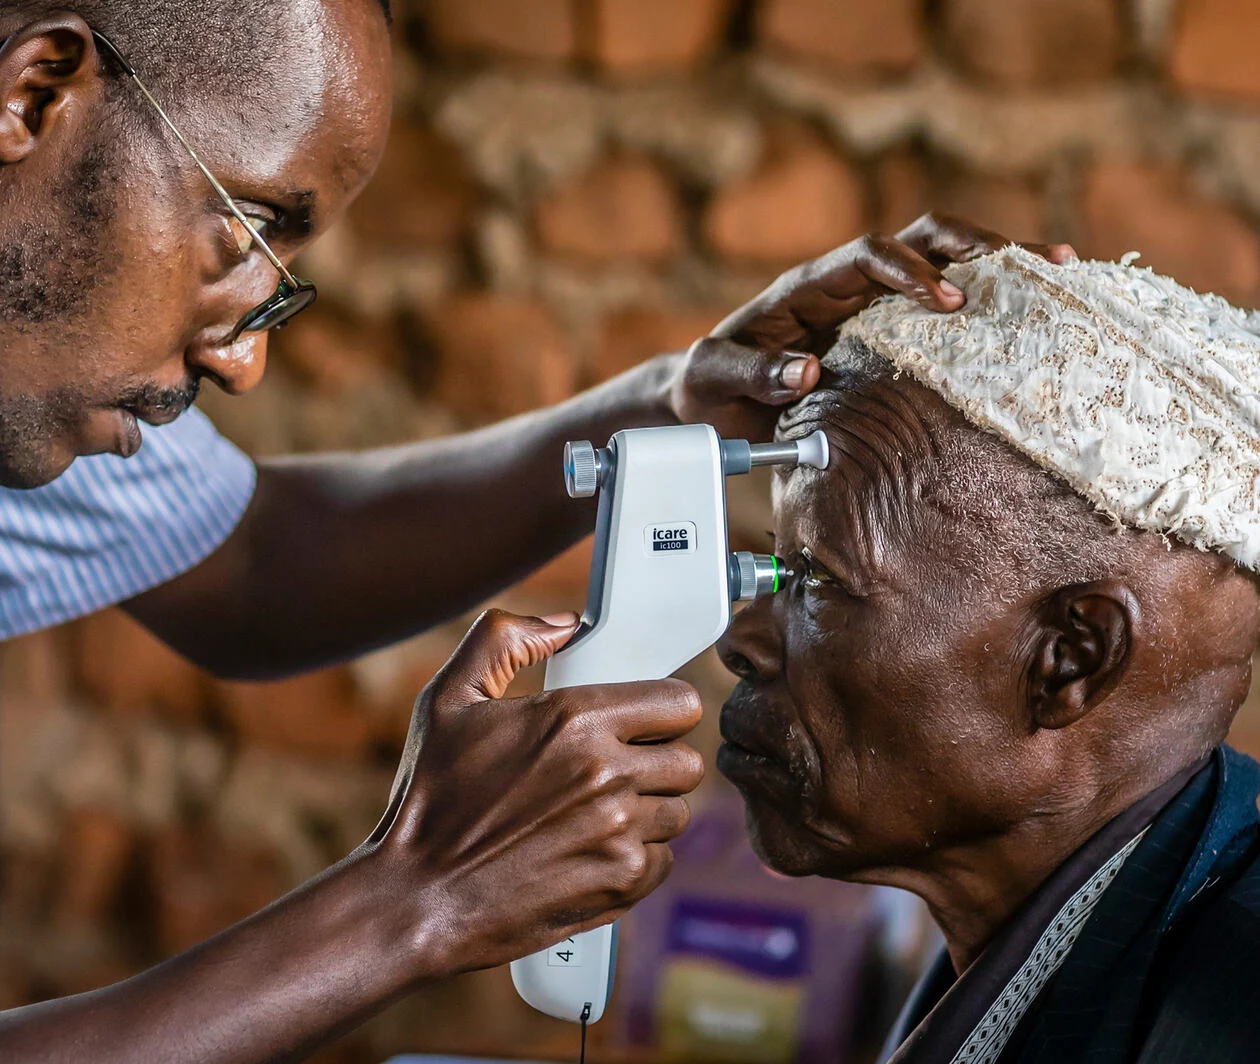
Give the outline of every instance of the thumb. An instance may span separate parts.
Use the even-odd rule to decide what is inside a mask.
[[[689,353],[686,386],[691,393],[703,402],[714,404],[746,399],[773,406],[787,405],[807,394],[817,385],[821,372],[820,362],[815,355],[793,351],[765,351],[741,345],[729,340],[712,337],[696,342]]]
[[[492,608],[481,615],[434,679],[443,699],[451,698],[460,704],[501,698],[519,671],[547,660],[571,638],[578,625],[578,615],[570,613],[547,619],[520,616]]]

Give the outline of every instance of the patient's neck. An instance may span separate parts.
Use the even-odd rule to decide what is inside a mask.
[[[1045,882],[1100,831],[1107,829],[1088,859],[1099,867],[1138,833],[1205,763],[1206,757],[1193,764],[1174,768],[1152,783],[1137,783],[1122,791],[1096,794],[1069,809],[1029,818],[994,836],[936,852],[921,866],[862,877],[907,889],[922,896],[942,931],[955,969],[960,974],[976,961],[997,932],[1012,919]]]

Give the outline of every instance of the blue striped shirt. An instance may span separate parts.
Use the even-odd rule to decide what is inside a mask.
[[[27,491],[0,488],[0,640],[51,626],[125,600],[165,582],[197,565],[229,537],[253,497],[257,472],[251,460],[217,432],[205,415],[194,409],[162,428],[142,426],[144,444],[132,459],[103,455],[77,459],[67,472],[47,486]]]

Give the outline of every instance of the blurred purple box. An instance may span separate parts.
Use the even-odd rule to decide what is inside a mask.
[[[675,865],[667,882],[626,916],[615,1001],[630,1045],[659,1047],[667,1058],[769,1064],[837,1064],[848,1058],[863,985],[863,971],[885,918],[873,889],[816,878],[793,879],[774,873],[759,863],[748,840],[740,798],[724,787],[717,798],[674,845]]]

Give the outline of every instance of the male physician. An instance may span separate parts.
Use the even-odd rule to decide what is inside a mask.
[[[390,95],[387,14],[378,0],[190,0],[135,9],[127,0],[7,0],[0,8],[0,546],[0,637],[10,637],[117,602],[187,657],[225,677],[268,677],[315,667],[400,639],[464,610],[530,571],[588,531],[593,515],[563,498],[554,467],[562,441],[649,423],[712,420],[725,434],[768,438],[777,408],[811,390],[838,322],[890,288],[941,311],[965,302],[936,267],[1002,244],[994,234],[924,218],[895,239],[867,238],[789,273],[685,356],[665,356],[558,407],[448,441],[371,453],[250,463],[190,407],[203,380],[238,395],[261,378],[268,330],[309,303],[312,286],[288,273],[288,262],[343,212],[377,166],[387,134]],[[702,766],[681,739],[700,713],[696,692],[677,682],[598,687],[515,700],[501,698],[514,671],[554,653],[574,631],[575,617],[539,619],[486,615],[421,696],[389,806],[374,834],[336,867],[206,943],[122,984],[0,1015],[0,1059],[30,1061],[227,1062],[298,1059],[423,981],[506,961],[614,917],[662,880]]]

